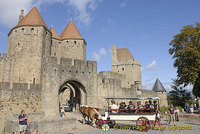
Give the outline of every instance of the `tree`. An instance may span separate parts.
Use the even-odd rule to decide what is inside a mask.
[[[178,80],[177,82],[174,78],[172,84],[174,85],[171,85],[171,88],[173,88],[173,90],[169,92],[170,97],[169,98],[170,102],[175,106],[179,106],[184,107],[186,102],[187,102],[187,101],[192,99],[190,92],[189,92],[181,86],[178,84]]]
[[[174,66],[175,67],[177,68],[177,77],[176,81],[178,82],[178,86],[179,85],[183,84],[185,88],[188,84],[192,84],[193,86],[193,93],[197,98],[197,96],[200,97],[200,23],[196,23],[196,25],[189,25],[182,28],[184,29],[181,29],[180,33],[179,33],[173,37],[175,38],[170,42],[171,49],[170,47],[169,52],[173,57],[171,58],[175,59]]]

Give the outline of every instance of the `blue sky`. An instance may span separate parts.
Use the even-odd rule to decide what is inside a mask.
[[[52,24],[59,36],[69,22],[71,17],[87,43],[87,60],[97,60],[98,71],[107,71],[111,70],[111,64],[110,47],[112,44],[117,46],[117,48],[129,48],[134,58],[140,60],[142,67],[142,78],[143,88],[151,89],[156,79],[158,77],[168,91],[170,89],[171,79],[176,77],[176,70],[173,66],[174,61],[168,52],[169,47],[169,42],[172,40],[174,35],[178,33],[183,26],[189,25],[199,21],[200,19],[200,12],[199,8],[200,2],[199,0],[50,0],[37,0],[37,7],[46,24],[49,28]],[[17,24],[21,8],[25,9],[25,14],[27,14],[34,4],[34,0],[0,0],[0,53],[7,52],[7,35],[12,27]],[[192,87],[188,87],[189,90]]]

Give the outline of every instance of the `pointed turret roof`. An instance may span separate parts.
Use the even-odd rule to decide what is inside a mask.
[[[72,19],[70,22],[61,34],[60,37],[60,38],[65,39],[83,39],[83,38],[80,34],[77,28],[73,22]]]
[[[166,92],[166,91],[162,84],[159,80],[160,79],[156,79],[155,83],[152,89],[152,91],[159,92]]]
[[[47,27],[44,21],[41,16],[36,7],[33,7],[27,15],[20,21],[16,27],[28,25],[34,25],[32,26],[38,25],[39,26],[43,26],[47,28]]]
[[[132,55],[128,49],[129,48],[118,48],[117,51],[117,59],[120,60],[134,60],[133,56]]]
[[[59,35],[57,33],[53,27],[52,25],[50,29],[50,30],[52,34],[52,37],[55,38],[60,39]]]

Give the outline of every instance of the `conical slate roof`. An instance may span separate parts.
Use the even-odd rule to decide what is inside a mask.
[[[152,89],[152,91],[159,92],[166,92],[166,91],[162,84],[159,80],[160,79],[156,79],[156,81]]]
[[[27,15],[20,21],[16,27],[30,25],[37,26],[38,25],[39,26],[43,26],[47,28],[47,27],[44,21],[41,16],[36,7],[33,7]]]
[[[70,22],[61,34],[60,37],[60,38],[65,39],[83,39],[83,38],[80,34],[77,28],[73,22],[72,19]]]
[[[53,27],[51,27],[50,30],[52,34],[52,37],[55,38],[60,39],[59,35],[57,33]]]

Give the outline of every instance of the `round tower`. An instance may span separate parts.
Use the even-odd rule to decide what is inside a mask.
[[[78,59],[86,61],[86,43],[82,36],[80,34],[77,28],[72,20],[71,20],[69,24],[67,26],[63,31],[60,36],[60,37],[62,41],[60,47],[62,47],[60,53],[61,57],[74,59]]]
[[[8,35],[8,58],[10,58],[12,62],[10,64],[9,76],[9,80],[10,82],[31,83],[41,83],[41,77],[42,63],[45,58],[46,57],[50,55],[51,33],[48,29],[36,7],[33,7],[28,14],[24,17],[23,16],[23,9],[19,18],[19,22],[15,27],[11,29],[10,33]]]

